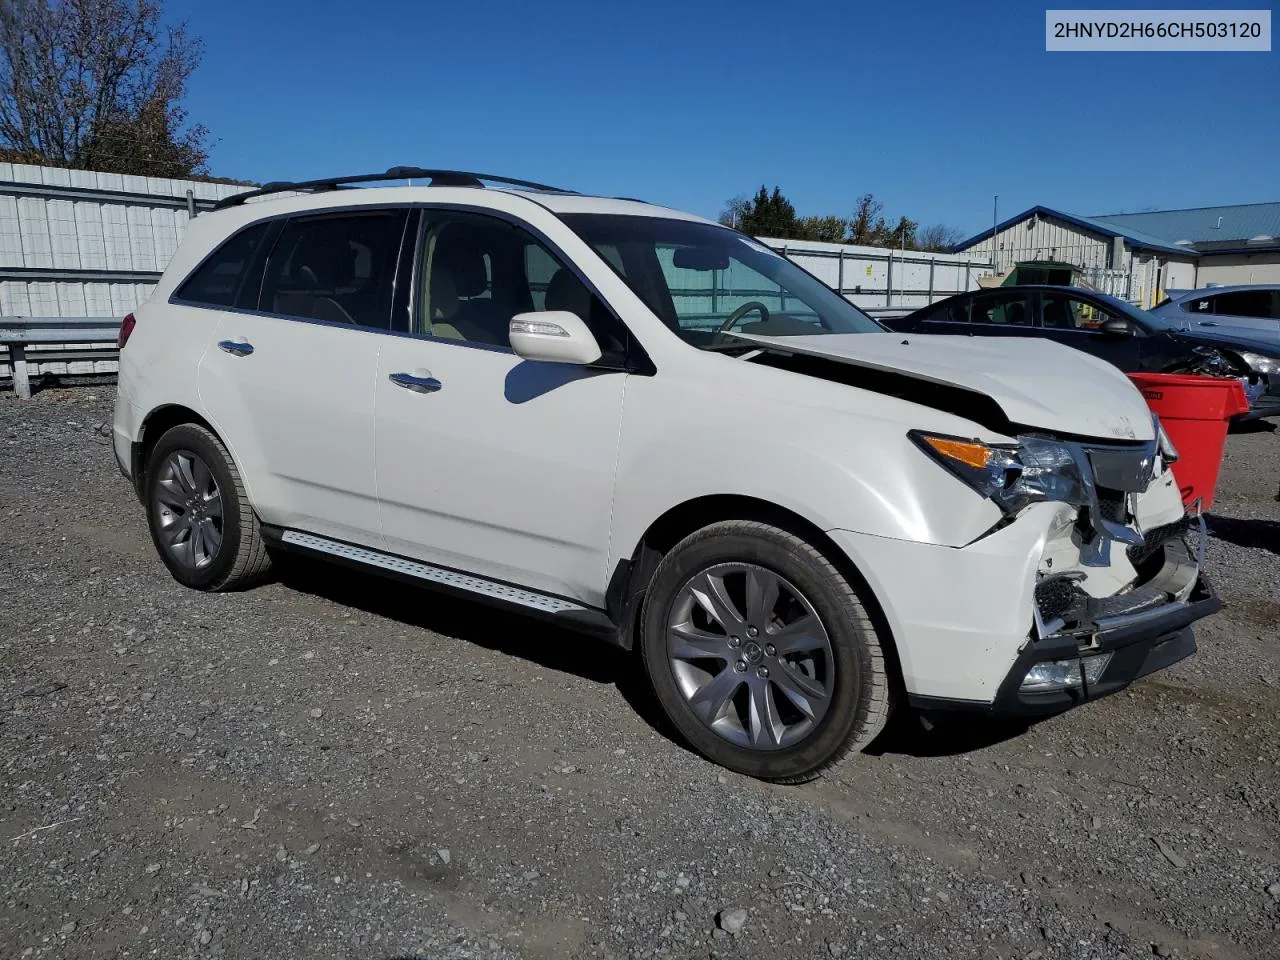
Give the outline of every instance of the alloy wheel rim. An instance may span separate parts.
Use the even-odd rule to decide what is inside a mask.
[[[737,746],[755,750],[778,750],[794,745],[812,733],[829,708],[834,690],[835,664],[829,635],[810,601],[795,585],[770,569],[750,563],[734,562],[713,565],[690,578],[678,591],[668,614],[666,637],[668,663],[677,686],[693,713],[712,731]]]
[[[154,508],[161,541],[168,555],[187,569],[197,570],[205,568],[218,556],[223,540],[223,505],[220,490],[208,465],[196,454],[187,450],[177,450],[170,454],[161,465],[154,490]]]

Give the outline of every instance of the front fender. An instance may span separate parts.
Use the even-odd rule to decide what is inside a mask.
[[[793,512],[822,530],[843,529],[881,537],[959,547],[979,537],[1000,519],[1000,510],[927,458],[909,438],[901,422],[849,415],[837,410],[804,410],[789,406],[710,411],[684,408],[677,424],[656,416],[644,397],[629,389],[625,408],[617,474],[610,566],[631,555],[651,524],[674,507],[710,495],[738,495],[765,501]],[[689,428],[700,419],[707,425],[703,431]]]

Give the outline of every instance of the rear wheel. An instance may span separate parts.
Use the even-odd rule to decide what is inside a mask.
[[[177,581],[189,587],[212,592],[246,587],[264,577],[270,568],[270,558],[235,464],[215,434],[198,424],[182,424],[163,433],[148,457],[145,501],[151,535],[160,557]]]
[[[817,547],[786,531],[759,522],[731,521],[711,525],[679,542],[661,561],[646,596],[642,622],[644,659],[656,692],[672,722],[699,752],[732,770],[771,780],[796,783],[811,779],[855,749],[866,747],[880,733],[889,715],[890,691],[881,641],[853,586]]]

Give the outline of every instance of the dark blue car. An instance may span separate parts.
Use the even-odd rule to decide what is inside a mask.
[[[1237,329],[1191,327],[1142,310],[1109,295],[1081,288],[1045,285],[1018,285],[975,291],[950,297],[903,317],[880,320],[892,331],[987,336],[1045,337],[1102,358],[1126,372],[1181,372],[1235,375],[1241,378],[1252,408],[1241,419],[1280,415],[1280,338]]]

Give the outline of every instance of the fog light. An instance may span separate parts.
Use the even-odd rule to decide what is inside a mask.
[[[1035,692],[1066,689],[1079,689],[1084,682],[1089,686],[1097,685],[1113,654],[1109,652],[1085,657],[1037,663],[1030,669],[1020,685],[1020,690]]]

